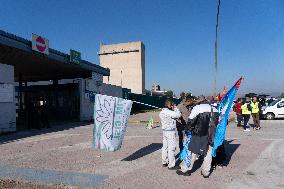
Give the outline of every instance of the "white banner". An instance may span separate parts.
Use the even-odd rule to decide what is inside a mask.
[[[108,96],[104,95],[96,94],[95,98],[94,111],[94,123],[93,140],[93,144],[96,149],[103,149],[109,151],[115,151],[120,149],[123,140],[127,125],[132,106],[132,101],[120,98]]]

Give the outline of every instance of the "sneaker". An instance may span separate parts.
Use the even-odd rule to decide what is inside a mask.
[[[201,176],[202,174],[203,178],[209,178],[210,174],[208,175],[204,175],[201,171]]]
[[[171,170],[176,170],[180,169],[180,166],[175,166],[167,169]]]
[[[249,132],[251,130],[247,128],[247,129],[244,130],[244,132]]]
[[[186,172],[185,173],[180,170],[177,170],[176,172],[178,175],[189,176],[192,174],[188,171]]]
[[[167,164],[163,164],[163,167],[167,167],[169,165]]]
[[[218,165],[218,168],[222,169],[223,167],[223,165]]]

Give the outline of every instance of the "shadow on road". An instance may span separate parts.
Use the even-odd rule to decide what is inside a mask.
[[[226,154],[226,158],[224,162],[224,166],[227,166],[228,165],[230,161],[232,156],[240,145],[241,144],[230,144],[235,140],[228,140],[230,141],[225,141],[225,148]]]
[[[153,143],[140,149],[135,152],[129,156],[121,160],[122,161],[132,161],[147,155],[152,153],[162,148],[162,143]]]
[[[64,122],[60,122],[62,123],[51,124],[51,128],[44,128],[40,130],[35,129],[20,131],[11,133],[7,133],[2,135],[0,135],[0,145],[3,144],[12,142],[28,137],[50,133],[66,130],[73,129],[73,128],[83,126],[93,124],[90,122],[72,122],[68,123]]]
[[[230,161],[232,156],[240,145],[241,144],[230,144],[235,140],[228,140],[230,141],[225,141],[224,145],[225,147],[225,155],[222,157],[220,157],[220,155],[221,154],[223,153],[220,153],[219,154],[219,157],[218,157],[216,157],[222,159],[220,160],[221,162],[224,157],[224,160],[222,164],[222,166],[226,166],[229,165]],[[203,162],[203,157],[200,157],[194,164],[192,170],[192,172],[194,172],[200,168]],[[218,156],[218,152],[217,151],[217,156]]]

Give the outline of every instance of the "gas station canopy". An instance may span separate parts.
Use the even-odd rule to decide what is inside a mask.
[[[87,78],[92,77],[92,72],[96,72],[105,76],[110,76],[110,70],[84,60],[81,60],[79,64],[73,63],[70,62],[70,55],[61,52],[53,49],[49,48],[49,53],[45,54],[32,50],[32,41],[27,40],[4,31],[0,30],[0,63],[6,64],[13,65],[15,70],[15,81],[19,81],[20,75],[22,81],[36,81],[53,80],[62,79],[83,78]]]

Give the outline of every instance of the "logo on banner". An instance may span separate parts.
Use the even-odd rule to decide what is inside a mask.
[[[98,94],[95,96],[94,113],[94,135],[93,144],[96,149],[103,149],[109,151],[116,151],[121,147],[125,132],[132,105],[131,101],[120,98],[103,95]]]

